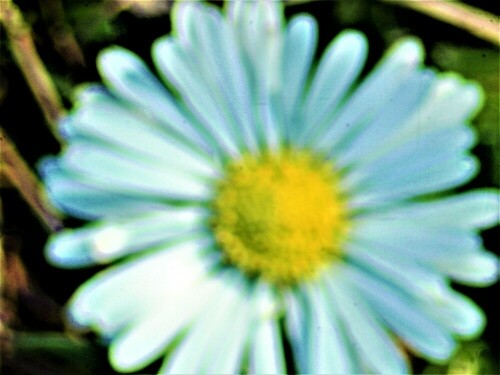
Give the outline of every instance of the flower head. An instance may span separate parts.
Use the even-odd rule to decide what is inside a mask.
[[[61,208],[74,216],[94,221],[82,229],[59,232],[50,241],[46,254],[53,263],[68,268],[107,263],[127,257],[80,286],[68,308],[74,323],[92,327],[110,340],[110,361],[117,370],[135,371],[164,355],[161,373],[283,373],[294,370],[285,365],[284,342],[289,342],[298,373],[406,373],[408,369],[399,341],[418,355],[441,362],[453,353],[456,338],[476,335],[483,329],[485,317],[474,303],[451,288],[450,280],[478,286],[492,284],[497,279],[497,258],[483,249],[478,230],[497,224],[498,192],[491,189],[448,195],[440,193],[465,183],[475,175],[479,164],[470,152],[476,137],[468,123],[483,99],[478,86],[452,74],[439,74],[422,66],[423,54],[419,41],[411,38],[398,42],[366,78],[358,82],[367,52],[366,38],[357,31],[344,31],[331,42],[314,70],[317,24],[309,15],[298,15],[285,25],[279,1],[229,1],[225,12],[198,2],[180,2],[174,11],[173,34],[159,39],[153,46],[153,59],[164,84],[157,80],[143,61],[131,52],[115,46],[101,53],[98,64],[106,86],[92,86],[81,91],[80,104],[62,125],[69,144],[60,157],[45,159],[42,169],[50,197]]]

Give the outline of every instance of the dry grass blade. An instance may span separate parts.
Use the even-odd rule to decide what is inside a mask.
[[[16,5],[10,0],[2,0],[0,3],[0,21],[4,24],[7,34],[11,52],[18,66],[22,72],[29,86],[43,113],[45,119],[55,137],[59,139],[57,128],[57,122],[61,119],[65,112],[61,99],[46,67],[38,54],[31,34],[31,30],[29,26],[25,21],[22,14]]]
[[[36,215],[49,230],[54,232],[62,228],[63,224],[55,210],[50,206],[43,195],[41,185],[39,181],[21,157],[12,143],[8,138],[4,131],[0,127],[0,143],[2,175],[9,180],[10,184],[16,187],[25,200],[33,210]]]

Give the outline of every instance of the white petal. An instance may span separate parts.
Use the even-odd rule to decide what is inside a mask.
[[[253,104],[266,148],[271,150],[276,148],[282,140],[284,129],[284,125],[280,108],[281,103],[277,103],[282,87],[282,61],[284,33],[282,29],[283,17],[283,4],[276,1],[254,1],[250,2],[237,1],[228,3],[231,27],[235,30],[240,51],[243,56],[250,79],[250,85],[254,88],[253,97]]]
[[[153,116],[155,121],[169,131],[173,130],[191,141],[194,145],[208,149],[209,147],[205,140],[200,136],[199,131],[178,106],[166,88],[156,79],[142,60],[131,51],[115,46],[104,50],[99,54],[97,63],[101,76],[117,95],[134,104],[142,110]]]
[[[484,314],[474,303],[463,296],[449,289],[443,279],[436,276],[436,270],[422,268],[419,261],[400,259],[394,256],[385,259],[376,255],[369,246],[365,248],[351,244],[349,254],[350,260],[359,265],[366,271],[381,278],[407,293],[416,299],[419,307],[441,324],[454,333],[469,337],[481,331],[484,326]]]
[[[228,3],[228,12],[231,24],[236,31],[238,38],[238,42],[243,52],[250,63],[249,68],[257,85],[261,91],[276,92],[280,86],[280,66],[282,53],[283,23],[283,4],[275,1],[255,1],[251,2],[239,1],[232,1]]]
[[[207,199],[210,195],[210,189],[208,182],[198,177],[172,169],[168,164],[160,162],[154,164],[150,161],[141,160],[130,155],[120,153],[115,150],[98,146],[90,143],[73,142],[64,155],[62,161],[64,167],[87,176],[88,180],[97,182],[103,187],[117,192],[132,193],[145,196],[154,195],[168,199]]]
[[[139,321],[133,323],[133,328],[129,330],[124,334],[115,339],[109,349],[109,361],[114,369],[121,372],[130,372],[139,370],[160,356],[165,350],[167,345],[186,324],[186,315],[178,311],[175,315],[165,308],[161,315],[157,314],[152,316],[142,316]]]
[[[397,287],[403,289],[412,296],[424,299],[431,297],[436,289],[441,288],[444,282],[444,276],[428,264],[422,264],[421,259],[403,254],[397,257],[394,253],[390,254],[385,254],[379,250],[379,247],[369,243],[352,241],[346,247],[346,251],[349,261],[360,266],[367,271],[382,278]],[[382,249],[386,248],[382,245]]]
[[[222,318],[217,330],[217,334],[218,340],[212,341],[211,346],[206,352],[205,362],[201,373],[214,374],[232,374],[239,373],[242,363],[245,348],[248,344],[248,340],[251,332],[252,324],[255,318],[255,307],[252,303],[251,297],[247,295],[245,290],[239,290],[236,303],[233,309],[228,309],[226,316]],[[226,329],[230,320],[231,329]]]
[[[415,111],[424,99],[435,78],[435,74],[427,70],[421,70],[415,72],[404,81],[400,83],[398,89],[392,92],[392,96],[385,105],[378,110],[366,123],[361,131],[353,135],[353,139],[345,149],[345,152],[336,154],[335,162],[337,167],[354,164],[358,167],[360,163],[366,159],[370,160],[382,152],[381,144],[397,130],[400,124],[412,116]],[[380,95],[387,95],[384,93]]]
[[[308,338],[308,356],[309,364],[308,373],[331,374],[349,374],[353,372],[353,364],[354,358],[351,358],[349,342],[345,336],[344,330],[345,326],[338,314],[337,308],[331,304],[327,296],[326,285],[321,281],[309,286],[304,292],[310,305],[311,318],[306,326]]]
[[[433,317],[449,329],[456,334],[469,338],[476,335],[482,331],[486,322],[486,318],[482,310],[476,304],[466,297],[453,291],[452,289],[443,287],[441,291],[438,291],[432,299],[428,299],[424,307]]]
[[[397,348],[395,344],[383,327],[383,323],[377,319],[373,312],[357,292],[354,288],[353,288],[340,277],[334,277],[333,276],[326,278],[328,287],[331,294],[331,301],[337,308],[338,313],[345,323],[347,329],[353,341],[353,345],[360,351],[360,356],[376,373],[399,374],[407,373],[408,369],[402,354]]]
[[[440,130],[421,136],[417,136],[406,143],[400,145],[393,150],[385,154],[381,151],[380,147],[375,146],[372,153],[363,153],[367,156],[357,164],[352,166],[352,171],[348,171],[343,183],[344,188],[348,191],[363,191],[375,181],[379,181],[392,179],[403,170],[410,175],[416,171],[432,168],[435,165],[446,161],[461,154],[472,146],[475,141],[475,134],[470,127],[462,126],[457,126],[451,129]],[[356,148],[362,150],[370,149],[370,145]]]
[[[277,95],[270,97],[263,97],[257,101],[257,114],[263,135],[264,143],[261,147],[269,151],[276,150],[280,147],[283,147],[283,143],[285,131],[285,125]]]
[[[480,252],[460,254],[459,256],[443,257],[439,259],[434,259],[432,263],[438,270],[449,276],[456,281],[466,285],[477,286],[485,286],[493,284],[498,280],[500,271],[500,262],[497,256],[492,253],[482,251]]]
[[[311,323],[311,315],[303,296],[298,293],[294,293],[290,292],[285,295],[286,299],[286,315],[285,320],[287,335],[290,341],[296,366],[299,373],[305,373],[309,372],[309,355],[308,348],[309,344],[308,327]]]
[[[456,348],[456,344],[449,332],[442,326],[428,316],[424,309],[419,309],[417,303],[407,295],[379,279],[362,272],[345,264],[341,271],[346,273],[344,277],[348,278],[368,300],[378,314],[395,333],[417,352],[423,354],[427,359],[438,361],[444,361],[448,359]]]
[[[283,69],[283,87],[282,91],[284,111],[286,119],[287,132],[293,143],[294,136],[303,125],[301,118],[298,114],[301,113],[303,93],[316,48],[317,40],[317,24],[314,18],[307,15],[298,15],[291,20],[287,28],[284,42]]]
[[[398,259],[402,257],[408,261],[415,260],[417,267],[415,271],[422,265],[441,274],[448,276],[461,283],[480,286],[493,284],[498,278],[499,270],[499,262],[497,257],[492,253],[481,251],[481,240],[479,236],[467,231],[446,229],[438,230],[434,228],[405,226],[396,224],[392,225],[377,225],[371,222],[371,225],[357,228],[355,241],[365,246],[373,254],[373,258]],[[364,261],[372,262],[369,256],[363,255]],[[354,250],[360,254],[360,249]],[[402,261],[396,261],[397,265]],[[356,252],[352,252],[353,257]]]
[[[385,106],[392,100],[394,100],[394,96],[407,81],[409,77],[413,76],[423,60],[423,49],[420,43],[414,39],[406,39],[391,48],[386,54],[384,58],[349,98],[332,120],[325,123],[327,127],[323,130],[319,130],[314,133],[314,137],[306,136],[311,145],[328,152],[335,158],[345,152],[344,140],[349,138],[359,130],[359,126],[364,124],[378,113],[385,110]]]
[[[250,358],[250,372],[256,374],[284,374],[286,371],[282,341],[280,329],[276,318],[272,318],[270,319],[262,319],[257,322],[257,326],[255,329]]]
[[[213,144],[218,146],[224,152],[230,155],[239,155],[237,142],[238,136],[235,132],[231,123],[220,108],[221,102],[213,94],[210,86],[205,83],[197,70],[193,65],[193,59],[192,52],[185,49],[172,36],[169,36],[157,39],[153,47],[153,56],[155,63],[159,68],[161,73],[166,81],[171,83],[182,96],[184,101],[201,123],[200,127],[200,131],[205,130],[203,136],[207,136]]]
[[[138,317],[137,321],[133,322],[130,328],[121,333],[114,339],[110,348],[110,361],[115,370],[129,372],[139,370],[161,355],[170,341],[188,324],[199,314],[203,314],[203,310],[209,305],[217,294],[217,289],[209,277],[199,282],[189,290],[175,296],[167,296],[159,307]]]
[[[406,260],[395,257],[389,257],[385,260],[377,255],[370,247],[364,248],[351,246],[349,256],[357,264],[367,271],[389,282],[395,287],[399,288],[418,300],[419,308],[423,309],[430,316],[454,333],[464,336],[471,336],[481,331],[484,325],[484,317],[482,311],[471,301],[450,289],[441,277],[437,277],[436,270],[423,268],[418,260]]]
[[[476,234],[467,230],[456,228],[442,228],[423,226],[418,223],[406,222],[404,220],[376,221],[369,219],[365,220],[359,220],[353,228],[352,237],[370,246],[372,252],[385,256],[389,259],[403,257],[425,261],[474,253],[481,249],[481,238]]]
[[[423,202],[408,202],[403,205],[394,207],[388,209],[367,214],[362,217],[368,220],[383,222],[394,223],[401,221],[427,227],[432,227],[449,228],[453,227],[466,229],[487,228],[498,224],[500,219],[498,208],[500,204],[500,196],[498,190],[492,189],[481,189]]]
[[[142,158],[149,158],[154,161],[167,163],[177,169],[207,176],[214,176],[214,165],[206,153],[199,153],[199,147],[182,143],[160,128],[152,121],[141,113],[126,106],[111,96],[101,92],[91,92],[86,94],[85,104],[71,116],[67,117],[64,125],[66,129],[70,128],[73,137],[78,136],[86,138],[93,138],[108,143],[113,147],[118,147],[129,153],[135,153]]]
[[[239,294],[244,291],[238,287],[243,287],[234,276],[230,277],[227,276],[219,279],[217,295],[212,298],[212,302],[205,311],[203,315],[199,317],[194,325],[160,370],[160,373],[177,374],[194,374],[203,372],[203,368],[213,359],[208,355],[208,351],[215,346],[225,352],[228,350],[227,346],[222,344],[224,337],[227,333],[227,325],[229,321],[233,321],[234,309],[240,306],[240,302],[243,297]],[[243,328],[239,326],[235,329]],[[221,373],[219,370],[215,373]],[[237,370],[233,368],[233,372]]]
[[[160,303],[171,294],[177,294],[184,290],[205,275],[211,264],[211,258],[203,260],[200,253],[209,246],[207,241],[198,238],[178,244],[139,259],[135,259],[102,272],[82,285],[73,296],[69,307],[69,311],[74,321],[80,325],[95,325],[98,330],[113,333],[120,325],[142,311],[146,311],[156,303]]]
[[[350,88],[364,65],[367,49],[367,41],[363,34],[355,31],[346,31],[341,33],[332,41],[321,59],[318,69],[314,76],[304,104],[305,112],[304,122],[310,128],[305,130],[312,130],[323,122],[327,118],[337,109],[339,102]]]
[[[413,116],[403,123],[398,126],[397,131],[393,133],[392,137],[387,138],[381,147],[391,147],[391,145],[396,145],[420,135],[421,136],[429,132],[449,128],[466,123],[474,116],[481,104],[483,98],[481,88],[478,84],[465,81],[460,77],[452,73],[440,75],[438,80],[436,80],[431,90],[418,110],[415,111]]]
[[[175,23],[184,48],[188,49],[197,62],[193,67],[211,90],[212,95],[217,99],[215,104],[221,109],[231,130],[238,139],[239,146],[255,151],[257,146],[258,130],[255,123],[249,80],[243,62],[239,53],[233,29],[228,24],[217,9],[190,2],[177,3],[174,13]]]
[[[127,219],[96,223],[79,230],[66,230],[55,235],[48,244],[47,255],[51,261],[59,266],[71,268],[111,261],[121,256],[145,249],[154,245],[163,244],[170,240],[198,231],[202,228],[202,222],[208,214],[199,209],[189,208],[166,208],[165,210]]]
[[[363,191],[353,195],[349,203],[352,208],[370,208],[387,205],[388,202],[393,204],[398,201],[448,189],[458,186],[466,182],[476,175],[479,168],[479,164],[476,158],[471,156],[463,156],[459,155],[425,169],[421,169],[417,164],[411,165],[412,170],[403,168],[399,170],[393,170],[389,180],[387,176],[378,176],[362,187]]]
[[[53,158],[45,158],[39,168],[44,180],[47,190],[48,195],[54,205],[76,217],[90,220],[103,217],[119,217],[138,214],[153,211],[158,211],[163,210],[167,207],[165,203],[158,199],[151,196],[138,196],[137,194],[111,191],[101,184],[90,181],[82,176],[69,171],[61,166],[60,161]]]

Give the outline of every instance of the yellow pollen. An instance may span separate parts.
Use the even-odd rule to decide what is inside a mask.
[[[331,164],[315,157],[309,151],[289,151],[274,155],[270,154],[244,157],[227,165],[225,177],[219,183],[213,203],[213,233],[228,263],[251,276],[261,277],[272,283],[280,285],[289,285],[316,275],[321,267],[331,262],[333,258],[340,255],[341,250],[340,246],[348,227],[345,204],[338,191],[336,178]]]

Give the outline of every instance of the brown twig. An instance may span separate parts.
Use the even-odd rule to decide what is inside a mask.
[[[64,8],[61,0],[40,0],[39,2],[42,15],[46,24],[55,49],[64,60],[71,66],[85,66],[85,61],[83,53],[70,27],[65,20]]]
[[[420,1],[416,0],[381,0],[387,3],[396,5],[414,10],[455,26],[466,30],[472,34],[496,45],[500,45],[500,18],[495,15],[478,8],[465,4],[443,0],[424,0]]]
[[[174,0],[152,1],[130,0],[108,0],[103,3],[103,8],[111,19],[123,11],[129,11],[139,17],[153,17],[168,13],[168,12],[172,6]]]
[[[4,25],[6,30],[11,51],[16,62],[23,74],[31,90],[41,109],[45,119],[54,135],[58,139],[57,123],[63,116],[65,112],[61,99],[51,78],[44,64],[38,54],[35,47],[29,26],[25,21],[22,14],[16,5],[10,0],[2,0],[0,3],[0,20]]]
[[[63,224],[58,213],[49,205],[44,196],[41,189],[41,184],[34,174],[27,165],[5,133],[0,127],[1,161],[2,174],[7,178],[12,185],[16,187],[25,200],[48,229],[53,232],[61,229]]]

